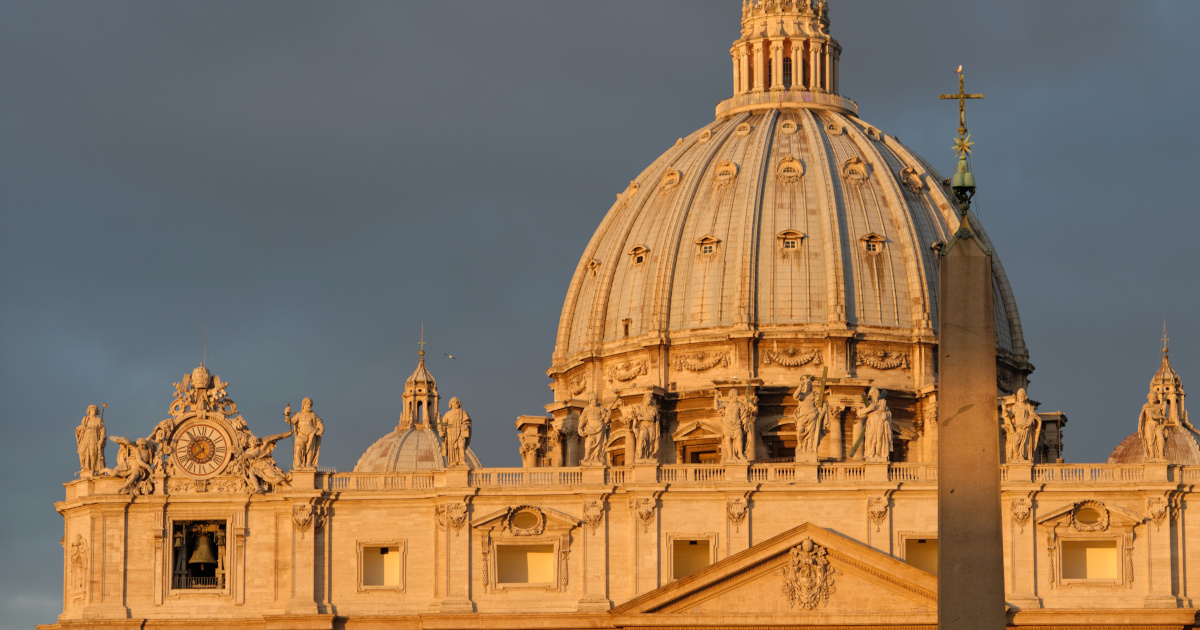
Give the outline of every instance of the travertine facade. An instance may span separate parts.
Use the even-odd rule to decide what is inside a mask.
[[[452,628],[933,627],[937,621],[937,441],[938,254],[960,225],[943,178],[896,139],[858,118],[856,104],[837,94],[840,45],[831,37],[825,0],[746,0],[741,35],[731,49],[735,95],[718,106],[715,122],[681,140],[630,183],[597,229],[568,288],[550,370],[555,396],[545,415],[517,419],[523,468],[485,468],[470,449],[471,417],[461,405],[441,406],[436,382],[421,359],[405,386],[399,425],[367,449],[349,474],[317,468],[322,441],[337,440],[336,421],[326,425],[306,398],[299,413],[254,422],[265,438],[252,433],[220,379],[201,365],[177,383],[166,420],[147,419],[147,438],[108,438],[99,409],[89,409],[76,431],[81,471],[56,506],[64,522],[62,628]],[[1009,456],[1001,468],[1004,591],[1011,626],[1184,628],[1195,626],[1200,567],[1186,552],[1200,543],[1200,519],[1187,516],[1200,473],[1200,449],[1185,410],[1182,382],[1165,357],[1136,430],[1107,464],[1063,464],[1059,459],[1066,416],[1039,412],[1025,394],[1031,370],[1013,295],[997,258],[993,257],[998,439]],[[290,450],[291,470],[279,470],[271,455],[281,445]],[[122,444],[114,467],[105,466],[105,439]],[[981,244],[996,251],[976,224]]]

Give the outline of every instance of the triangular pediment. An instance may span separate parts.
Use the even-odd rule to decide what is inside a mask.
[[[923,624],[936,623],[937,577],[849,538],[807,523],[765,541],[695,573],[629,601],[611,611],[621,625],[640,625],[638,619],[650,624],[645,616],[679,616],[673,623],[690,623],[689,618],[701,625],[723,624],[723,619],[740,619],[739,625],[850,624]]]

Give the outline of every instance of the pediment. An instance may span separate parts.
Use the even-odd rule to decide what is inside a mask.
[[[685,424],[677,429],[671,436],[672,440],[679,441],[687,439],[708,438],[719,438],[721,434],[720,430],[716,427],[707,423],[696,421],[685,423]]]
[[[897,623],[936,623],[937,577],[840,534],[806,523],[747,549],[683,579],[677,580],[613,609],[613,615],[622,619],[620,625],[639,625],[636,618],[651,615],[678,615],[678,623],[690,623],[689,618],[702,625],[721,624],[724,616],[739,619],[741,625],[814,624],[858,624],[882,617]]]
[[[498,530],[520,536],[541,534],[545,531],[568,531],[581,525],[583,521],[567,514],[551,509],[533,505],[518,505],[505,508],[480,517],[471,522],[472,528]]]

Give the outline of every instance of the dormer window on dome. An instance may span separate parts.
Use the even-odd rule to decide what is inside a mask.
[[[801,249],[805,235],[801,232],[789,229],[781,232],[777,235],[777,248],[781,256],[785,257],[791,257]]]
[[[715,257],[719,250],[720,240],[710,235],[706,235],[694,241],[697,247],[697,255],[702,258]]]
[[[870,233],[860,239],[863,251],[868,254],[873,255],[877,255],[882,253],[885,247],[887,240],[881,236],[875,233]]]
[[[638,266],[644,264],[648,258],[649,249],[641,245],[637,245],[630,249],[628,253],[634,266]]]

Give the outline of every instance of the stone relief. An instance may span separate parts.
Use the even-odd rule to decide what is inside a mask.
[[[775,364],[789,368],[800,367],[811,363],[815,365],[822,365],[821,350],[806,350],[793,346],[781,348],[776,347],[770,350],[763,351],[761,361],[762,365],[770,365]]]
[[[727,498],[726,508],[728,520],[735,526],[735,531],[740,531],[740,524],[744,521],[748,514],[749,501],[746,497]]]
[[[462,467],[467,465],[466,453],[468,448],[471,436],[471,421],[469,416],[462,408],[461,401],[456,397],[452,397],[449,402],[449,410],[442,417],[438,425],[439,434],[443,447],[443,454],[449,467]]]
[[[560,551],[560,590],[565,588],[569,582],[569,569],[568,560],[570,552],[569,546],[563,545]]]
[[[901,170],[899,174],[899,179],[902,185],[915,195],[919,195],[924,187],[924,184],[916,168],[910,165]]]
[[[647,362],[644,360],[632,360],[623,362],[608,368],[606,373],[608,382],[628,382],[639,376],[647,374]]]
[[[777,166],[776,175],[779,180],[784,183],[790,184],[798,182],[804,174],[804,167],[802,162],[793,156],[787,156],[780,160]]]
[[[218,375],[212,375],[202,363],[189,374],[185,374],[180,382],[173,384],[176,390],[176,396],[170,407],[170,415],[177,418],[189,412],[210,411],[217,411],[226,416],[232,416],[238,413],[236,405],[227,395],[228,382],[222,382]]]
[[[713,179],[717,186],[722,187],[729,185],[735,180],[738,174],[738,165],[729,161],[723,161],[718,163],[714,172]]]
[[[1083,532],[1108,531],[1110,523],[1110,513],[1105,505],[1097,501],[1087,501],[1077,502],[1071,513],[1070,524],[1076,531]],[[1091,516],[1088,511],[1096,513],[1095,517]]]
[[[889,461],[892,448],[892,415],[885,400],[877,388],[872,387],[864,397],[864,406],[856,410],[857,417],[866,421],[862,434],[864,461],[877,463]]]
[[[649,526],[653,523],[657,501],[657,498],[649,498],[629,499],[629,506],[641,527],[643,533],[647,533]]]
[[[860,350],[856,352],[856,366],[867,366],[881,370],[889,370],[899,368],[909,368],[908,355],[907,353],[882,349],[876,349],[872,350]]]
[[[881,526],[886,520],[888,514],[889,504],[889,497],[886,495],[882,496],[874,496],[868,498],[867,507],[867,512],[870,519],[874,524],[876,532],[880,531]]]
[[[621,405],[622,417],[626,421],[628,429],[634,438],[634,461],[640,463],[657,463],[659,458],[660,432],[660,423],[659,410],[652,393],[645,393],[640,404],[629,406]]]
[[[313,522],[314,516],[314,506],[309,503],[297,503],[292,506],[292,515],[294,524],[296,529],[303,534],[309,530]]]
[[[724,461],[729,462],[748,461],[753,444],[753,431],[758,412],[758,399],[748,390],[741,398],[735,388],[731,388],[726,394],[725,398],[721,398],[719,390],[714,393],[714,408],[721,416],[722,440],[722,456]]]
[[[590,525],[594,535],[603,520],[604,507],[602,501],[598,500],[588,500],[584,502],[583,509],[584,520]]]
[[[1139,416],[1138,434],[1142,437],[1145,457],[1147,461],[1165,461],[1166,426],[1166,409],[1157,391],[1151,389],[1148,394],[1148,400],[1143,406]]]
[[[806,537],[803,541],[790,550],[787,563],[782,570],[783,580],[782,592],[787,599],[790,608],[799,606],[802,610],[813,610],[828,603],[829,598],[835,593],[834,578],[837,572],[827,559],[827,550]]]
[[[1007,373],[1002,371],[997,371],[997,387],[998,391],[1006,395],[1010,395],[1014,393],[1013,389],[1014,385],[1012,376]]]
[[[1032,513],[1032,500],[1028,497],[1015,498],[1010,500],[1010,506],[1013,518],[1023,533],[1025,525],[1029,522]]]
[[[1151,497],[1146,500],[1146,508],[1151,520],[1155,525],[1156,529],[1160,528],[1162,524],[1167,517],[1169,512],[1169,506],[1167,500],[1161,497]]]
[[[1042,422],[1033,404],[1028,401],[1026,390],[1022,388],[1017,391],[1015,400],[1006,404],[1003,416],[1003,422],[1006,438],[1006,458],[1008,462],[1032,462],[1040,436]]]
[[[590,399],[589,403],[581,412],[577,431],[579,436],[584,440],[584,451],[580,466],[606,466],[604,448],[609,428],[612,407],[601,407],[597,396],[593,395]]]
[[[504,528],[514,536],[532,536],[541,535],[545,529],[546,521],[545,516],[541,509],[534,506],[524,505],[510,509],[503,522]]]
[[[583,393],[586,389],[586,374],[579,374],[570,378],[568,382],[568,390],[571,396],[577,396]]]
[[[105,460],[104,447],[107,441],[107,436],[102,414],[96,405],[89,405],[80,425],[75,429],[75,434],[80,465],[80,477],[86,478],[99,474],[101,470],[105,468]]]
[[[462,502],[452,502],[444,505],[444,514],[449,523],[456,531],[460,530],[466,522],[468,513],[466,504]]]
[[[74,592],[84,592],[86,585],[86,580],[89,562],[89,549],[88,544],[79,533],[71,544],[70,557],[70,581],[71,587]]]
[[[724,367],[728,367],[730,363],[729,355],[727,351],[715,352],[703,352],[677,356],[674,362],[676,370],[682,371],[701,372],[706,371],[720,365]]]
[[[681,172],[675,169],[668,169],[661,180],[660,186],[660,190],[667,191],[677,187],[681,180],[682,175]]]
[[[802,463],[817,464],[817,451],[821,434],[828,426],[829,407],[824,404],[824,391],[814,391],[813,377],[807,375],[793,393],[797,403],[793,416],[797,433],[797,441],[795,449],[795,461]]]
[[[306,397],[302,399],[302,410],[293,416],[291,412],[290,402],[286,405],[283,413],[285,421],[293,427],[294,442],[293,469],[315,469],[318,464],[319,450],[324,430],[323,421],[312,411],[313,403],[312,398]]]

